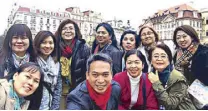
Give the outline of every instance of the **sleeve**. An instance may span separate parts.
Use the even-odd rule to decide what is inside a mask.
[[[148,95],[147,100],[146,110],[158,110],[159,108],[158,101],[156,96],[152,87],[150,87],[150,91]]]
[[[5,91],[5,90],[2,85],[1,83],[0,86],[0,108],[1,110],[5,110],[5,109],[4,106],[5,108],[6,98],[7,97]]]
[[[76,95],[70,94],[67,96],[67,110],[84,110],[84,108],[82,107],[85,107],[80,104],[78,104],[82,102],[80,98],[79,99]]]
[[[52,104],[50,109],[53,110],[59,110],[60,106],[60,103],[62,91],[62,82],[61,75],[61,71],[60,69],[59,73],[56,86],[54,90],[54,92],[52,100]]]
[[[176,109],[178,105],[179,105],[181,101],[185,96],[187,94],[187,90],[188,86],[186,85],[185,81],[178,81],[177,83],[173,84],[173,85],[169,91],[168,93],[163,87],[161,82],[160,81],[156,81],[158,82],[153,83],[153,88],[157,97],[158,100],[160,104],[164,105],[166,109],[167,110]]]

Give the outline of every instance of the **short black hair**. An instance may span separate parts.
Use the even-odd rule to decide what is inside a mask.
[[[89,72],[90,66],[91,63],[95,61],[102,61],[106,62],[110,64],[111,70],[112,72],[112,66],[113,66],[111,57],[109,55],[102,53],[96,53],[98,54],[94,54],[89,57],[87,61],[86,68],[87,66],[87,72]]]
[[[136,40],[135,47],[136,48],[138,48],[139,44],[140,46],[141,41],[140,36],[139,38],[135,31],[129,30],[126,31],[125,30],[121,36],[120,41],[120,45],[122,48],[122,42],[124,38],[125,35],[128,34],[133,34],[135,37],[135,42]]]
[[[148,71],[148,65],[145,57],[141,52],[141,51],[134,49],[133,49],[129,51],[128,50],[124,58],[125,62],[126,62],[128,57],[131,55],[136,54],[139,59],[141,60],[143,65],[144,65],[144,67],[142,71],[145,73],[149,72]]]

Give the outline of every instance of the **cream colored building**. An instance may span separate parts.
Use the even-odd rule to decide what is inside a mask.
[[[208,8],[203,8],[205,9],[201,9],[200,13],[201,11],[203,21],[202,26],[202,37],[201,42],[204,43],[208,43]]]
[[[12,8],[11,14],[9,15],[8,20],[8,28],[12,25],[18,23],[26,24],[31,30],[33,35],[33,37],[41,30],[47,30],[53,32],[51,33],[55,33],[58,28],[59,24],[64,20],[66,19],[70,19],[76,22],[78,25],[80,29],[83,36],[83,39],[90,40],[91,38],[95,32],[95,28],[97,25],[99,23],[103,21],[103,17],[102,17],[101,13],[97,13],[93,11],[89,11],[91,10],[81,12],[79,7],[69,7],[67,8],[63,11],[52,11],[33,8],[23,7],[16,4],[14,4]]]

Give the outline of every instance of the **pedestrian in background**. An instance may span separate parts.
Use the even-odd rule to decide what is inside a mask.
[[[82,36],[79,28],[77,24],[73,21],[69,19],[65,19],[67,20],[62,21],[58,28],[57,32],[56,33],[57,40],[57,44],[59,44],[58,53],[58,60],[60,59],[62,74],[61,72],[62,78],[63,86],[61,104],[61,109],[66,109],[66,97],[68,93],[72,90],[80,83],[86,79],[85,77],[86,69],[86,62],[88,58],[90,55],[90,50],[85,41],[85,40],[82,39]]]
[[[148,74],[148,77],[151,82],[160,106],[160,110],[194,110],[195,108],[191,100],[187,90],[188,88],[188,84],[185,77],[181,73],[173,68],[172,59],[172,55],[171,51],[167,45],[163,44],[159,44],[154,47],[155,48],[150,49],[149,54],[149,60],[150,60],[153,67],[153,71]]]
[[[146,110],[155,109],[155,110],[159,108],[158,106],[158,102],[153,90],[151,82],[148,80],[147,73],[144,71],[147,71],[148,67],[145,57],[141,52],[135,49],[128,51],[125,56],[125,58],[126,70],[122,72],[118,73],[114,76],[114,80],[118,82],[120,84],[121,88],[121,94],[120,98],[121,104],[119,107],[119,109],[123,109],[128,110],[128,109],[139,110]]]
[[[11,26],[7,32],[6,37],[5,37],[2,49],[0,56],[0,77],[3,77],[7,75],[9,71],[10,72],[15,71],[19,66],[27,62],[34,62],[36,57],[35,56],[33,50],[32,35],[30,30],[28,26],[24,24],[15,24]]]
[[[36,62],[37,62],[41,69],[44,75],[43,89],[43,93],[40,108],[38,109],[43,110],[58,110],[60,106],[61,95],[62,91],[62,83],[60,66],[59,62],[57,59],[57,51],[56,51],[58,46],[56,40],[55,36],[49,31],[41,31],[35,36],[34,41],[34,51],[36,52],[37,58]]]

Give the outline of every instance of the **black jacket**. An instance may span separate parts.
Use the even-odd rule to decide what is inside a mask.
[[[112,56],[113,64],[113,75],[115,75],[117,73],[122,72],[122,59],[124,55],[124,51],[120,51],[116,52],[113,52],[111,56]]]
[[[85,72],[86,74],[86,64],[87,60],[90,55],[90,50],[86,43],[85,44],[85,40],[81,39],[79,40],[77,40],[75,44],[75,47],[73,48],[73,52],[71,66],[71,74],[72,86],[71,90],[73,89],[80,83],[86,79]]]
[[[93,102],[89,95],[86,84],[86,81],[85,81],[81,83],[69,94],[68,93],[67,100],[67,109],[70,110],[99,110],[98,106]],[[112,80],[112,89],[111,96],[107,104],[107,110],[117,110],[118,108],[119,101],[120,95],[120,91],[121,91],[120,87],[118,83]]]
[[[208,47],[204,46],[200,44],[198,47],[197,51],[194,54],[191,59],[191,63],[190,63],[187,65],[184,66],[184,75],[186,78],[189,84],[190,85],[195,79],[199,79],[202,82],[207,84],[208,86],[208,84],[207,80],[208,76],[207,74],[205,74],[208,70],[208,51],[207,53]],[[173,60],[175,64],[176,61],[176,57],[177,53],[175,54]],[[189,66],[189,64],[191,64],[191,67],[187,67]]]
[[[103,49],[99,51],[99,53],[103,53],[108,54],[111,58],[112,56],[113,51],[114,52],[118,52],[119,50],[119,49],[111,44],[107,44],[102,48]],[[92,55],[94,52],[94,50],[92,50]]]
[[[193,76],[198,79],[202,82],[207,86],[208,86],[208,79],[207,81],[208,77],[208,47],[200,45],[198,49],[196,54],[195,55],[192,60],[192,64],[191,69],[193,73]]]

